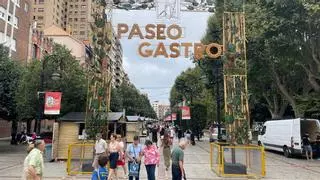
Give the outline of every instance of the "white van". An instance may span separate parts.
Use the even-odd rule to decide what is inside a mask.
[[[295,154],[300,155],[305,154],[302,146],[302,136],[306,133],[308,133],[311,141],[311,143],[315,142],[317,136],[320,131],[320,124],[318,120],[314,119],[306,119],[298,118],[296,119],[278,120],[274,120],[265,122],[261,131],[258,137],[258,144],[263,146],[267,149],[283,152],[286,157],[289,157]]]

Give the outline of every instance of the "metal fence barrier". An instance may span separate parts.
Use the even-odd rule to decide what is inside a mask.
[[[259,178],[264,177],[266,173],[265,170],[265,153],[264,148],[260,146],[250,145],[241,145],[233,146],[226,144],[214,143],[210,143],[210,166],[213,171],[219,176],[228,177],[252,177]]]
[[[94,144],[83,143],[81,144],[70,144],[68,148],[68,152],[67,171],[68,175],[87,174],[91,174],[93,170],[92,165],[92,164],[94,157]]]

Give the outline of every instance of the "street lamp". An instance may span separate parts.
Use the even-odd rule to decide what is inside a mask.
[[[44,108],[45,98],[44,93],[45,95],[44,84],[44,74],[45,66],[47,61],[43,60],[42,65],[41,73],[40,78],[40,87],[38,93],[38,107],[37,118],[34,125],[34,132],[37,132],[35,133],[40,134],[41,124],[41,119],[43,118]],[[61,76],[59,73],[55,72],[53,74],[52,72],[51,79],[55,81],[56,81],[60,80]],[[51,54],[53,55],[48,55],[51,56],[58,56],[55,54]]]

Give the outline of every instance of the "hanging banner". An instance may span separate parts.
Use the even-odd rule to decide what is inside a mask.
[[[177,117],[177,114],[175,113],[174,112],[171,116],[171,114],[167,116],[166,117],[164,120],[165,121],[175,121]]]
[[[182,118],[183,120],[187,120],[191,119],[190,111],[190,107],[188,106],[183,106],[179,108],[182,110]]]
[[[45,92],[45,101],[44,114],[49,115],[59,115],[60,113],[61,103],[61,99],[62,93],[60,92]]]

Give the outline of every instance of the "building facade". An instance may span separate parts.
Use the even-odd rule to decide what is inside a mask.
[[[166,105],[160,104],[158,107],[159,114],[158,112],[159,116],[157,117],[160,119],[164,119],[166,115],[170,113],[170,105]]]
[[[155,112],[157,116],[158,119],[159,117],[159,101],[153,101],[155,102],[151,102],[153,103],[151,104],[153,109],[154,109]]]
[[[32,3],[31,12],[32,10],[31,17],[31,21],[36,22],[35,27],[37,30],[42,31],[46,28],[50,27],[51,25],[55,25],[63,29],[66,29],[66,1],[64,0],[30,0]]]
[[[45,54],[51,54],[53,50],[53,46],[54,44],[53,40],[47,37],[45,37],[44,33],[35,29],[33,29],[32,32],[31,39],[29,47],[29,55],[28,59],[29,61],[31,60],[38,59],[38,60],[42,59]]]
[[[68,49],[71,51],[71,55],[75,57],[79,62],[79,63],[81,66],[85,66],[86,52],[86,48],[84,42],[81,41],[69,34],[67,32],[60,28],[54,25],[53,25],[44,30],[44,35],[45,37],[53,40],[53,42],[63,45],[65,45],[67,49]]]
[[[66,16],[67,17],[66,21],[67,27],[67,31],[74,37],[82,41],[86,40],[89,38],[90,32],[90,22],[92,22],[91,17],[91,8],[92,0],[66,0],[67,7],[66,8],[67,13]]]
[[[31,23],[30,18],[31,12],[31,0],[1,0],[0,3],[0,43],[3,44],[9,48],[9,54],[13,59],[21,61],[26,63],[28,58],[29,47],[29,43],[31,31]]]

